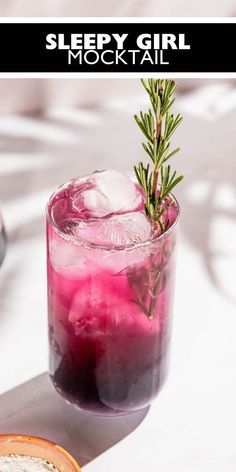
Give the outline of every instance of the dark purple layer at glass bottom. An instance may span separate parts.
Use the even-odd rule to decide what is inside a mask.
[[[51,369],[51,377],[56,390],[70,403],[85,411],[98,415],[113,416],[131,413],[149,406],[154,397],[157,395],[163,383],[166,372],[166,355],[161,355],[156,352],[156,357],[150,357],[150,338],[146,353],[143,349],[143,362],[139,358],[135,364],[135,358],[130,359],[126,357],[125,349],[121,354],[99,362],[96,356],[96,350],[91,341],[80,352],[80,356],[76,358],[70,354],[62,356],[55,370]],[[54,363],[54,353],[51,359],[51,367]],[[152,340],[156,345],[156,340]]]

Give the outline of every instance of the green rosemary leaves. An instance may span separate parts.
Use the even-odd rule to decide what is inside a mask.
[[[146,166],[141,162],[134,168],[137,179],[144,191],[146,195],[145,211],[147,216],[154,224],[158,223],[161,233],[167,229],[161,218],[165,209],[163,205],[164,200],[178,183],[183,179],[183,176],[177,176],[175,170],[172,174],[170,166],[165,163],[181,149],[179,148],[170,151],[170,139],[182,120],[181,115],[174,116],[170,111],[175,100],[173,96],[176,86],[175,81],[169,80],[150,79],[146,81],[142,79],[141,81],[150,99],[151,107],[147,113],[140,112],[139,116],[135,114],[134,118],[146,139],[146,141],[141,144],[151,160],[153,164],[153,169],[150,169],[150,163]]]

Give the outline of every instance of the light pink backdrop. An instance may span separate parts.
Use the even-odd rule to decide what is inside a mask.
[[[1,0],[0,7],[2,16],[228,16],[233,15],[236,9],[235,0],[226,0],[222,2],[215,0],[143,0],[104,0],[100,1],[92,0],[42,0],[37,2],[29,0]]]

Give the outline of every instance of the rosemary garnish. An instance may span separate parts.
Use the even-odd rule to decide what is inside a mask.
[[[153,320],[159,296],[165,288],[169,278],[169,273],[170,269],[169,265],[171,256],[173,252],[175,244],[175,240],[169,240],[162,242],[162,251],[160,260],[156,260],[160,258],[158,253],[155,257],[153,253],[146,266],[136,267],[128,271],[128,277],[129,283],[134,292],[135,296],[132,301],[137,304],[149,320]]]
[[[145,151],[151,159],[154,168],[150,169],[150,163],[146,167],[141,161],[134,169],[138,182],[146,194],[145,209],[147,217],[151,222],[154,235],[164,233],[169,227],[169,219],[163,217],[168,206],[174,204],[169,194],[178,183],[182,180],[183,176],[177,176],[176,171],[171,172],[170,165],[165,163],[180,150],[180,148],[170,149],[170,139],[182,120],[179,113],[176,117],[170,112],[175,99],[173,95],[177,84],[171,80],[162,80],[151,79],[141,81],[149,97],[151,104],[148,114],[141,111],[139,115],[133,116],[146,139],[142,144]],[[129,283],[134,292],[133,302],[137,304],[148,319],[152,320],[155,315],[159,297],[168,283],[172,267],[172,256],[175,244],[175,238],[172,234],[160,241],[157,252],[151,254],[145,264],[141,267],[134,267],[129,269],[128,274]]]
[[[174,116],[170,111],[175,100],[173,96],[176,86],[175,81],[169,80],[150,79],[146,81],[142,79],[141,81],[149,97],[151,103],[151,107],[147,113],[140,112],[139,116],[135,115],[134,117],[139,127],[146,138],[146,142],[142,143],[143,148],[151,159],[153,164],[153,170],[150,170],[150,163],[146,166],[141,162],[134,168],[137,179],[140,185],[144,190],[146,196],[145,209],[146,214],[150,221],[154,224],[154,229],[158,225],[161,233],[165,231],[168,227],[169,222],[164,223],[162,217],[165,210],[163,203],[165,199],[173,189],[183,178],[183,176],[176,176],[176,170],[171,174],[170,165],[165,165],[166,162],[180,150],[180,148],[176,148],[170,152],[170,139],[176,129],[182,120],[180,114]]]

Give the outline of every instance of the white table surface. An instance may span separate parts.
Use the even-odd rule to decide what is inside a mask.
[[[178,194],[182,210],[182,217],[179,248],[170,375],[162,391],[144,418],[140,416],[115,420],[87,419],[79,413],[68,413],[63,401],[54,393],[46,376],[30,381],[47,369],[46,295],[44,209],[47,198],[58,185],[77,174],[85,174],[95,169],[113,167],[126,171],[143,156],[139,146],[139,136],[132,118],[132,112],[139,108],[140,97],[124,101],[120,98],[106,104],[100,109],[53,109],[41,116],[0,116],[0,193],[9,241],[7,256],[0,270],[0,393],[0,432],[19,430],[44,435],[63,444],[80,459],[84,470],[98,472],[128,470],[132,472],[147,470],[151,472],[235,472],[236,468],[236,297],[235,293],[236,267],[235,261],[236,221],[236,143],[235,132],[236,110],[236,92],[233,84],[210,83],[206,82],[198,91],[186,89],[178,99],[178,110],[184,114],[185,120],[175,139],[182,146],[182,154],[174,161],[186,178]]]

